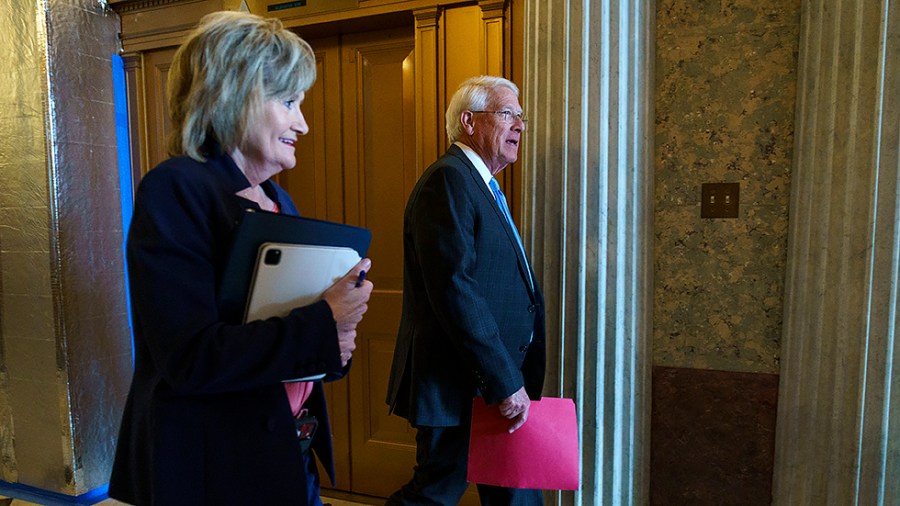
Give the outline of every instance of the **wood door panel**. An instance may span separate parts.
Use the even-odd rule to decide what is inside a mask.
[[[307,93],[301,109],[309,127],[309,133],[298,139],[295,152],[297,161],[295,168],[280,173],[275,179],[291,196],[303,216],[344,222],[341,127],[340,64],[340,41],[336,36],[308,41],[315,50],[317,80]]]
[[[366,341],[368,357],[368,377],[370,378],[368,395],[377,406],[378,399],[385,397],[396,338],[396,333],[381,335],[373,333]],[[368,441],[374,444],[391,444],[397,441],[408,441],[415,438],[415,431],[406,420],[399,417],[369,416],[366,437]],[[382,409],[386,412],[388,408],[385,404]]]
[[[363,438],[367,443],[388,443],[400,441],[407,442],[414,438],[414,431],[404,419],[394,416],[386,417],[388,407],[384,402],[386,395],[396,337],[396,330],[399,326],[399,314],[396,310],[402,302],[402,292],[385,291],[369,305],[369,311],[380,316],[377,321],[363,322],[359,331],[365,333],[366,338],[363,342],[365,362],[364,376],[369,380],[361,383],[359,395],[370,400],[371,410],[362,413],[364,422],[358,426],[364,431]]]
[[[358,331],[354,370],[350,377],[351,484],[353,492],[385,497],[396,490],[411,477],[415,456],[414,432],[403,419],[389,416],[384,402],[402,303],[402,220],[406,199],[416,180],[415,83],[413,69],[415,55],[413,34],[410,30],[391,30],[347,36],[343,45],[344,81],[346,205],[348,219],[373,230],[373,241],[368,254],[374,262],[370,277],[375,285],[368,312]]]
[[[307,92],[301,108],[310,131],[298,139],[295,150],[296,166],[277,175],[276,180],[289,194],[303,216],[340,222],[344,222],[341,117],[342,107],[340,89],[341,69],[340,40],[337,36],[307,40],[315,51],[317,79],[313,86]],[[351,476],[349,389],[347,380],[324,384],[332,435],[336,483],[332,486],[345,490],[350,490]],[[322,467],[318,470],[324,487],[331,486]]]
[[[176,48],[161,49],[144,53],[144,63],[146,94],[146,104],[148,116],[147,140],[147,149],[148,171],[168,158],[167,140],[168,134],[171,130],[168,110],[167,79]]]
[[[361,81],[363,92],[364,141],[361,145],[360,167],[364,169],[361,174],[362,218],[363,225],[379,232],[373,239],[370,256],[382,260],[378,269],[379,289],[402,290],[402,218],[409,189],[405,188],[415,169],[415,112],[413,76],[407,71],[404,77],[402,68],[411,68],[412,46],[403,46],[397,48],[381,48],[361,54],[363,75]]]

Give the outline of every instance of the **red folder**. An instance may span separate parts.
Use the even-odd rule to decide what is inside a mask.
[[[487,406],[481,397],[473,400],[472,426],[470,442],[467,478],[469,482],[515,488],[574,490],[579,488],[579,453],[576,415],[574,402],[570,399],[545,397],[540,401],[532,401],[526,423],[512,434],[507,433],[512,421],[502,416],[496,405]]]

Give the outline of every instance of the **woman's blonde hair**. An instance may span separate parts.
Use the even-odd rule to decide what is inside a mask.
[[[445,116],[445,127],[448,139],[451,144],[458,140],[462,133],[461,115],[463,111],[481,111],[485,109],[490,92],[495,89],[503,87],[508,88],[518,96],[520,89],[511,81],[499,76],[483,76],[469,77],[462,83],[452,97]]]
[[[310,46],[297,35],[285,29],[280,21],[240,12],[217,12],[203,16],[198,27],[176,52],[168,77],[168,103],[172,129],[168,142],[171,155],[186,155],[199,161],[205,161],[205,145],[214,140],[226,151],[242,145],[250,128],[256,121],[266,100],[294,97],[311,88],[316,76],[315,56]]]

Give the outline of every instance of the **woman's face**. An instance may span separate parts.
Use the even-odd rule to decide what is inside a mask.
[[[284,99],[273,99],[265,102],[258,121],[249,127],[246,142],[235,158],[237,163],[254,186],[272,177],[283,170],[292,168],[296,165],[295,144],[300,136],[307,134],[309,129],[300,107],[306,95],[302,92],[297,96]]]

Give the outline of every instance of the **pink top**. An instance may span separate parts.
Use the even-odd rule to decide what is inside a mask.
[[[293,415],[297,416],[299,415],[303,405],[311,394],[313,387],[313,382],[307,382],[292,382],[284,384],[285,388],[290,404]],[[280,211],[279,206],[275,202],[274,212],[279,213]]]
[[[299,415],[304,402],[309,398],[313,388],[313,382],[307,381],[302,381],[300,382],[292,382],[284,384],[285,388],[290,404],[292,412],[295,416]]]

